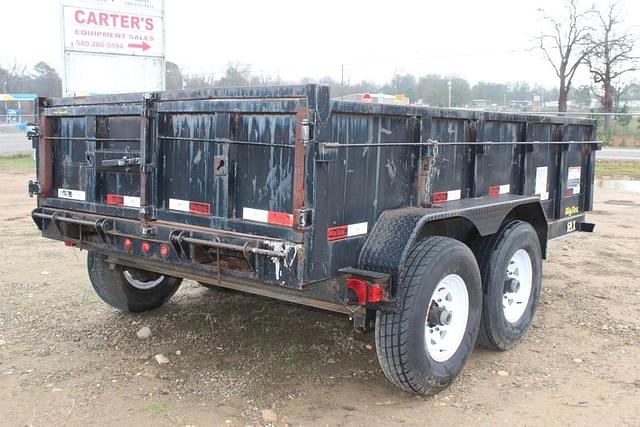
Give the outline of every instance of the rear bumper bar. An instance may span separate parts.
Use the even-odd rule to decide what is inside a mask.
[[[104,216],[95,214],[44,207],[35,209],[32,213],[32,218],[45,237],[65,241],[82,249],[86,249],[112,256],[137,257],[141,264],[157,261],[169,265],[193,268],[219,282],[224,275],[256,280],[287,287],[300,289],[302,281],[302,252],[300,244],[268,237],[166,222],[151,222],[150,232],[142,233],[139,221],[125,218]],[[142,242],[146,242],[146,251],[142,250]]]

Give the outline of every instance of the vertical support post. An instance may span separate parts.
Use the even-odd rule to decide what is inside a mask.
[[[296,113],[295,143],[294,148],[294,155],[293,194],[293,200],[294,228],[300,229],[300,222],[301,212],[305,205],[305,167],[306,151],[310,136],[310,127],[308,117],[308,108],[299,108]]]
[[[476,119],[470,122],[469,135],[469,140],[477,143],[470,143],[471,152],[470,155],[471,163],[470,161],[469,186],[470,190],[469,195],[470,198],[482,196],[485,190],[484,174],[482,157],[485,152],[485,144],[479,144],[484,136],[484,120],[480,119]]]
[[[424,114],[421,119],[417,124],[417,141],[426,144],[417,147],[417,163],[416,186],[416,206],[421,207],[426,207],[431,203],[430,196],[432,192],[430,186],[430,172],[432,164],[435,160],[435,149],[426,145],[431,135],[432,121],[432,114]],[[434,155],[428,155],[430,150]]]
[[[238,185],[237,180],[237,169],[236,164],[238,157],[238,149],[237,144],[229,144],[227,149],[228,177],[227,189],[228,199],[227,215],[231,218],[237,218],[238,213],[237,210]],[[230,140],[241,140],[245,137],[242,134],[242,126],[241,117],[239,112],[235,112],[228,115],[228,136]]]
[[[561,144],[558,146],[557,159],[557,164],[558,168],[557,173],[556,192],[555,196],[554,209],[555,218],[561,218],[564,216],[563,207],[563,199],[565,195],[565,183],[567,180],[567,156],[569,145],[567,144]]]
[[[518,152],[518,180],[516,192],[517,194],[524,195],[525,193],[526,181],[528,176],[527,163],[527,154],[533,151],[533,145],[525,144],[520,144],[515,148]],[[527,128],[528,126],[526,122],[523,122],[522,125],[519,141],[524,142],[528,142],[527,135]]]
[[[95,158],[96,148],[97,126],[97,116],[85,116],[85,165],[84,169],[85,177],[85,187],[86,201],[90,203],[96,203],[96,175]]]
[[[145,93],[142,104],[140,131],[140,205],[139,218],[141,222],[141,234],[151,234],[151,229],[148,223],[153,219],[152,188],[153,179],[152,174],[156,167],[153,161],[153,148],[156,135],[158,121],[156,116],[155,101],[156,97],[154,93]]]
[[[38,98],[39,129],[38,150],[38,179],[40,186],[40,197],[51,197],[53,182],[53,163],[54,159],[53,144],[53,140],[49,139],[53,134],[53,126],[52,119],[48,118],[45,113],[45,98]]]

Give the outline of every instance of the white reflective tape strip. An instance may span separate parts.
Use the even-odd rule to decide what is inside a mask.
[[[74,200],[85,201],[86,199],[86,195],[84,191],[67,189],[59,188],[58,191],[58,197],[61,198],[69,199]]]
[[[573,190],[573,195],[579,194],[581,191],[580,180],[581,182],[581,167],[569,167],[568,170],[567,184],[567,188]]]
[[[170,197],[169,202],[169,209],[171,210],[175,210],[187,212],[190,212],[190,202],[188,201],[177,199],[171,199]]]
[[[367,234],[368,230],[368,225],[367,221],[362,223],[350,224],[347,227],[347,237],[350,237],[360,235]]]
[[[536,169],[535,183],[534,194],[540,195],[540,199],[544,200],[548,199],[547,185],[548,181],[548,166],[538,167]],[[543,196],[546,192],[546,198],[543,198]]]
[[[510,184],[506,184],[504,185],[500,185],[499,188],[499,194],[506,194],[510,193]]]
[[[461,190],[449,190],[451,191],[447,191],[447,201],[460,200],[461,198]]]
[[[260,222],[268,223],[268,211],[264,210],[250,208],[244,207],[243,210],[243,219],[248,220]]]
[[[140,207],[140,199],[139,197],[129,196],[123,196],[123,202],[124,206],[133,207]]]

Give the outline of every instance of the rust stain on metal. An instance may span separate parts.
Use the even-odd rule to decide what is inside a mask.
[[[308,109],[302,108],[297,111],[296,116],[295,141],[294,154],[293,199],[293,212],[296,213],[300,211],[304,206],[304,190],[305,170],[306,148],[304,139],[305,137],[303,127],[306,124],[304,123],[308,118]],[[293,224],[297,228],[299,221]]]

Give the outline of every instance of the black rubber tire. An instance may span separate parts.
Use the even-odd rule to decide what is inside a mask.
[[[497,233],[480,247],[478,255],[483,286],[483,312],[478,339],[479,345],[489,349],[503,351],[513,347],[526,333],[534,317],[539,302],[541,287],[542,263],[540,244],[536,231],[529,223],[515,220],[503,225]],[[528,306],[520,319],[514,323],[508,322],[504,316],[503,303],[503,296],[506,270],[513,255],[519,249],[525,249],[529,255],[532,265],[532,287],[528,302]]]
[[[399,312],[377,312],[375,330],[376,350],[380,365],[387,379],[405,391],[422,394],[435,394],[447,387],[462,370],[474,348],[481,316],[482,294],[480,275],[476,260],[470,249],[462,243],[450,238],[433,236],[417,242],[412,248],[407,258],[406,266],[401,273],[396,292]],[[448,274],[458,274],[465,281],[469,299],[469,309],[466,332],[458,349],[449,359],[443,362],[436,362],[429,355],[425,345],[425,322],[431,297],[437,284]]]
[[[168,276],[164,276],[162,282],[150,289],[139,289],[131,285],[124,276],[125,270],[135,277],[141,276],[148,280],[161,276],[158,274],[116,265],[112,270],[104,257],[89,250],[87,257],[87,267],[91,283],[95,291],[102,300],[116,309],[132,312],[141,312],[155,309],[165,303],[173,296],[180,286],[182,279]]]

